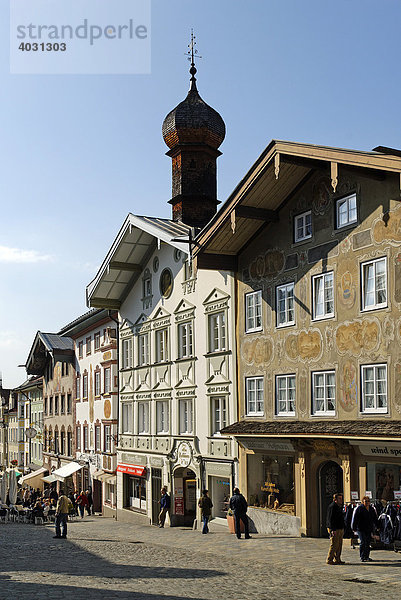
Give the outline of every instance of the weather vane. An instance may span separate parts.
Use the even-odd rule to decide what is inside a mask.
[[[198,54],[198,50],[195,48],[196,44],[196,37],[193,33],[193,29],[191,29],[191,41],[188,45],[189,50],[186,54],[187,57],[193,67],[195,66],[195,56],[196,54],[196,58],[201,58],[203,57]]]

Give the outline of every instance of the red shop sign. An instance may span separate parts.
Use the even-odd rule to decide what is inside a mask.
[[[174,511],[176,515],[184,515],[184,498],[180,497],[176,497],[175,500],[175,511]]]
[[[119,464],[117,467],[117,471],[128,474],[132,475],[141,476],[145,476],[146,474],[146,467],[142,466],[132,465]]]

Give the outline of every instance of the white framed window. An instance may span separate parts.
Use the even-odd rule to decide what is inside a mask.
[[[294,282],[276,287],[276,305],[277,327],[292,325],[295,323],[294,298]]]
[[[192,320],[184,323],[180,323],[178,326],[178,358],[187,358],[193,356],[193,325]]]
[[[192,418],[192,400],[179,400],[179,428],[180,434],[192,434],[193,429]]]
[[[94,383],[95,393],[95,397],[99,397],[101,394],[101,372],[99,371],[95,371],[94,376]]]
[[[169,406],[167,401],[157,401],[156,404],[156,426],[158,434],[163,433],[168,433],[169,429]]]
[[[149,333],[145,333],[138,336],[138,358],[139,366],[141,366],[149,364]]]
[[[335,371],[321,371],[312,373],[312,413],[315,415],[335,415],[335,394],[336,390],[335,379]]]
[[[294,217],[294,236],[295,242],[303,241],[312,237],[312,216],[311,211],[307,211]]]
[[[149,433],[149,402],[138,402],[138,433],[141,434]]]
[[[361,367],[362,383],[362,412],[367,413],[387,413],[387,364],[379,364],[375,365],[364,365]]]
[[[104,394],[110,394],[111,390],[111,367],[108,367],[104,369]]]
[[[101,426],[96,424],[94,429],[95,431],[95,451],[100,452],[101,450]]]
[[[122,359],[122,368],[124,369],[132,367],[132,340],[130,339],[125,339],[123,340],[122,341],[121,349]]]
[[[121,402],[122,410],[122,433],[133,433],[133,406],[132,402]]]
[[[104,452],[107,453],[111,453],[112,449],[111,442],[112,442],[111,433],[111,425],[104,425]]]
[[[216,434],[227,425],[227,400],[226,396],[212,396],[211,399],[211,415],[212,435]]]
[[[281,375],[276,377],[276,415],[295,415],[296,387],[296,378],[294,373],[290,375]]]
[[[168,343],[169,342],[168,337],[168,329],[166,328],[156,330],[155,335],[156,362],[164,362],[169,360]]]
[[[88,431],[88,427],[89,426],[85,425],[83,427],[83,450],[87,451],[89,448],[89,440]]]
[[[355,193],[342,198],[341,198],[336,201],[336,221],[338,229],[346,226],[353,223],[357,222],[357,210],[356,195]]]
[[[223,351],[227,349],[226,328],[226,316],[224,311],[211,314],[208,317],[209,343],[209,352]]]
[[[262,329],[262,290],[257,291],[245,294],[245,332],[251,332],[258,331]]]
[[[76,397],[78,400],[81,396],[81,389],[80,382],[81,384],[80,376],[77,376],[76,379]],[[47,398],[45,398],[45,414],[47,411],[47,401],[46,403]]]
[[[332,317],[334,316],[334,276],[333,272],[330,272],[314,276],[312,279],[313,309],[313,318],[317,320]]]
[[[368,310],[380,308],[387,306],[387,285],[386,262],[386,258],[385,257],[366,262],[361,264],[362,294],[362,310]]]
[[[77,450],[81,450],[81,426],[76,426],[76,446]]]
[[[246,401],[246,412],[247,416],[263,416],[264,412],[264,382],[263,377],[249,377],[245,379]]]
[[[83,397],[85,400],[88,396],[88,375],[86,374],[84,374],[82,378],[83,388],[83,392],[82,390],[83,396]]]

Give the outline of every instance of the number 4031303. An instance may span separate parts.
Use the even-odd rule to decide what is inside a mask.
[[[42,51],[48,52],[53,51],[57,52],[59,51],[63,52],[66,51],[67,47],[66,43],[60,43],[56,42],[54,43],[46,42],[38,43],[22,42],[19,46],[19,51],[35,51],[33,52]]]

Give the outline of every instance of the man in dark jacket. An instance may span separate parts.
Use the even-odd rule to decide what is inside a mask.
[[[230,509],[234,511],[235,525],[236,535],[239,540],[241,537],[241,521],[243,522],[245,531],[245,539],[249,539],[251,537],[249,534],[249,525],[248,518],[246,514],[248,506],[246,501],[244,497],[240,492],[239,488],[234,488],[233,495],[230,499]]]
[[[378,524],[378,518],[375,509],[370,504],[370,499],[367,495],[362,498],[362,504],[355,509],[353,515],[351,528],[356,531],[360,541],[360,560],[363,562],[371,562],[372,560],[369,555],[370,553],[370,544],[373,531]]]
[[[201,509],[201,513],[203,524],[202,534],[206,534],[209,532],[208,525],[209,520],[211,515],[211,508],[214,506],[211,500],[208,496],[208,490],[204,489],[202,496],[199,500],[198,505]]]
[[[330,538],[330,547],[326,562],[331,565],[334,564],[346,564],[341,559],[341,555],[344,532],[343,496],[342,494],[336,493],[333,497],[333,502],[328,506],[326,524]]]
[[[167,492],[167,488],[168,487],[164,486],[161,491],[161,495],[160,504],[161,509],[159,515],[158,519],[159,523],[159,528],[163,528],[165,523],[166,516],[170,509],[170,504],[171,502],[170,497]]]

